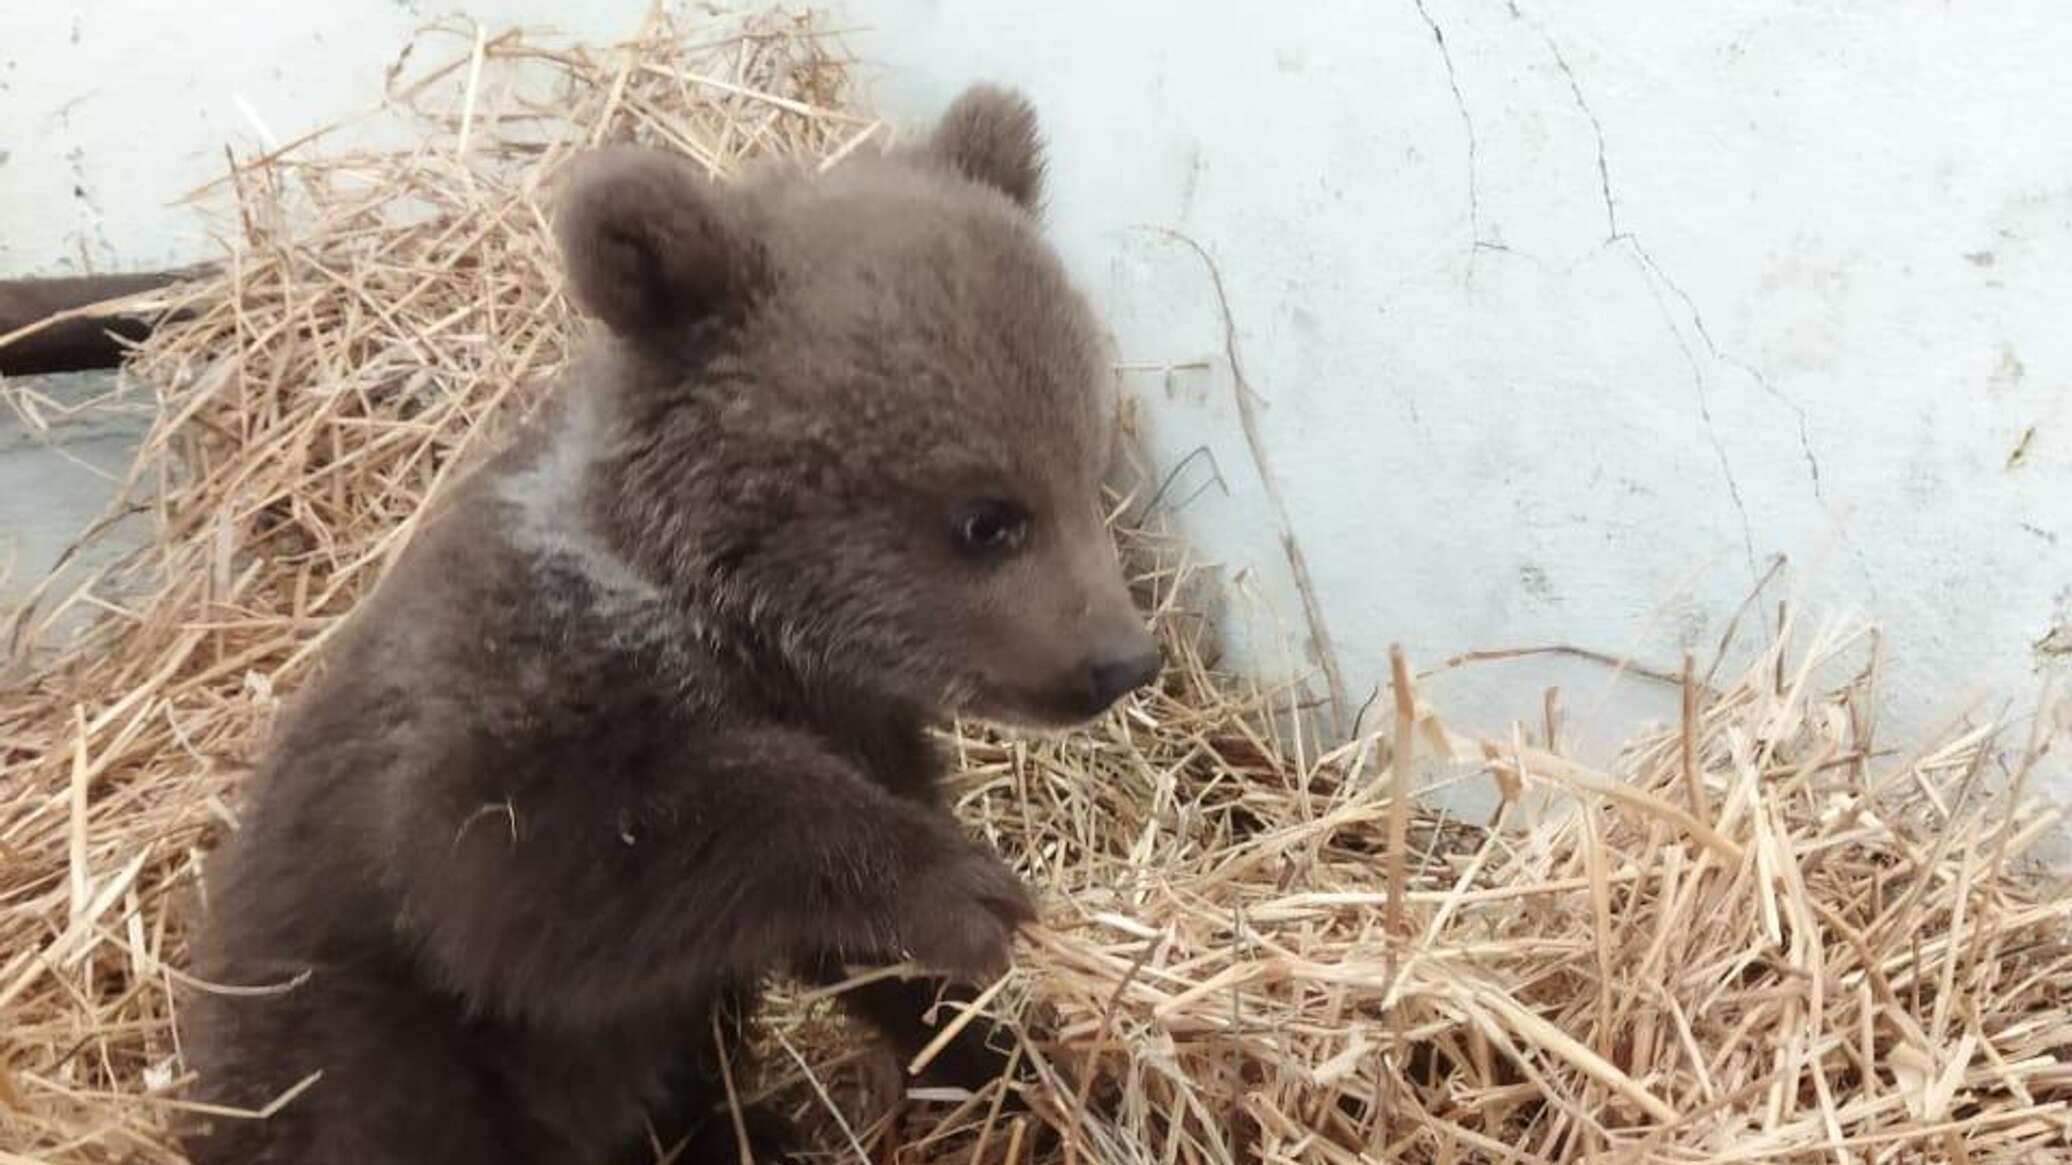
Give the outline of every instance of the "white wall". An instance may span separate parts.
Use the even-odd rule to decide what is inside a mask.
[[[175,201],[226,172],[225,145],[250,155],[264,144],[253,120],[281,139],[371,108],[382,98],[384,73],[416,29],[456,13],[492,24],[552,27],[598,43],[627,33],[647,9],[647,0],[336,0],[280,4],[262,0],[10,0],[0,7],[0,276],[157,269],[215,256],[198,220]]]
[[[1715,0],[1675,6],[1635,0],[1444,0],[1226,7],[1184,1],[847,0],[840,11],[890,113],[921,121],[972,78],[1015,82],[1036,98],[1053,142],[1053,234],[1114,325],[1125,361],[1203,367],[1135,374],[1168,466],[1203,448],[1174,482],[1190,535],[1295,626],[1300,612],[1277,541],[1280,521],[1238,427],[1220,313],[1202,260],[1158,228],[1185,232],[1216,258],[1277,492],[1309,563],[1354,703],[1385,674],[1385,644],[1400,639],[1420,664],[1471,648],[1565,642],[1666,662],[1710,648],[1772,554],[1788,554],[1800,605],[1830,613],[1860,607],[1887,626],[1892,729],[1926,730],[1976,686],[2024,702],[2072,635],[2072,227],[2072,9],[2049,0],[1986,3]],[[0,30],[0,272],[156,265],[200,253],[187,216],[164,200],[218,171],[223,139],[248,136],[237,93],[278,133],[355,110],[378,96],[382,68],[424,11],[371,0],[322,7],[102,0],[69,8],[14,5]],[[1459,720],[1492,728],[1560,681],[1579,715],[1596,705],[1599,668],[1490,664],[1451,674],[1434,690]],[[464,6],[487,21],[551,19],[593,38],[630,26],[645,0],[577,6],[542,0],[483,0]],[[1601,723],[1664,707],[1642,684],[1621,689]],[[1262,666],[1274,651],[1239,634]]]

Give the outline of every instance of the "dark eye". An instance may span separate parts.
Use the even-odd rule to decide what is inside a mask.
[[[1010,502],[996,501],[981,501],[968,506],[957,519],[956,532],[959,542],[969,551],[988,554],[1011,553],[1022,545],[1028,533],[1029,517],[1022,508]]]

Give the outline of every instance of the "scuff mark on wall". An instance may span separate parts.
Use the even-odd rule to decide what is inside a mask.
[[[2031,652],[2037,671],[2072,670],[2072,585],[2068,585],[2056,594],[2054,611],[2049,626],[2032,644]]]
[[[2010,471],[2020,468],[2027,460],[2037,432],[2037,426],[2032,424],[2025,427],[2016,440],[2007,457],[2005,468]]]
[[[1999,360],[1988,380],[1989,388],[1997,392],[2002,392],[2019,386],[2024,380],[2027,370],[2025,364],[2011,344],[2003,342],[2000,347]]]
[[[2072,657],[2072,627],[2061,622],[2043,635],[2033,646],[2033,650],[2040,662],[2046,662],[2055,658]]]
[[[1191,216],[1203,177],[1207,169],[1207,159],[1200,143],[1195,141],[1186,147],[1178,219],[1184,222]]]
[[[1553,585],[1545,568],[1535,563],[1525,563],[1518,568],[1518,580],[1520,589],[1537,601],[1548,604],[1559,604],[1561,597]]]

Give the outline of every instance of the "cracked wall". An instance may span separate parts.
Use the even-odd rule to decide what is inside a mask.
[[[1466,649],[1568,643],[1671,665],[1687,647],[1705,655],[1780,554],[1790,561],[1770,592],[1806,612],[1866,611],[1887,627],[1888,728],[1927,731],[1975,688],[2027,706],[2042,674],[2072,668],[2072,328],[2072,103],[2062,100],[2072,7],[1897,0],[1870,16],[1839,0],[1666,6],[1631,0],[1368,0],[1237,11],[1164,0],[1116,4],[847,0],[836,9],[889,111],[921,121],[971,78],[1003,78],[1033,93],[1054,143],[1051,230],[1109,318],[1187,533],[1246,595],[1231,610],[1232,646],[1266,672],[1311,649],[1283,533],[1300,549],[1351,705],[1383,679],[1391,640],[1425,665]],[[376,98],[382,69],[411,26],[455,6],[381,2],[314,10],[116,0],[23,10],[0,49],[0,273],[153,266],[206,253],[192,220],[167,197],[218,171],[222,140],[334,119]],[[1461,669],[1432,685],[1457,718],[1490,729],[1561,684],[1576,733],[1597,746],[1675,703],[1641,681],[1607,690],[1602,668],[1516,663]],[[547,0],[472,0],[459,6],[485,22],[546,21],[602,38],[636,19],[645,0],[610,0],[579,13]],[[1252,450],[1232,357],[1250,389]]]
[[[1034,93],[1056,145],[1051,227],[1111,318],[1190,537],[1261,602],[1236,604],[1235,646],[1262,670],[1309,646],[1275,515],[1301,545],[1352,704],[1384,680],[1391,640],[1426,665],[1471,648],[1568,643],[1673,666],[1686,648],[1705,660],[1753,587],[1805,614],[1867,613],[1886,627],[1888,728],[1930,732],[1977,689],[2029,710],[2044,674],[2072,659],[2063,595],[2072,573],[2072,334],[2058,321],[2072,300],[2072,104],[2061,100],[2072,13],[2038,5],[1961,12],[1931,0],[1882,5],[1875,20],[1843,4],[1422,1],[1307,5],[1214,20],[1175,0],[1119,5],[857,0],[847,5],[888,107],[919,120],[970,77],[1002,77]],[[1674,701],[1641,680],[1610,689],[1597,666],[1508,663],[1458,670],[1434,686],[1460,719],[1497,729],[1556,682],[1591,746],[1604,748],[1639,715],[1671,715]],[[1169,231],[1213,256],[1279,501],[1261,488],[1236,407],[1219,306],[1200,263]]]

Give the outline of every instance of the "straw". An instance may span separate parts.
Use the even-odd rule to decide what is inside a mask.
[[[1155,475],[1119,478],[1117,535],[1170,661],[1163,681],[1082,732],[1036,739],[972,724],[946,732],[955,809],[1039,890],[1044,914],[978,1008],[1025,1033],[1012,1052],[1036,1078],[1012,1108],[999,1085],[973,1096],[929,1090],[836,1015],[831,990],[774,984],[760,1067],[728,1082],[732,1101],[779,1106],[834,1160],[951,1165],[1070,1160],[1123,1163],[2064,1161],[2072,1152],[2071,897],[2020,858],[2057,811],[1992,777],[2003,747],[1993,724],[1962,719],[1900,751],[1874,738],[1876,636],[1864,626],[1805,626],[1790,612],[1742,677],[1648,668],[1685,694],[1678,723],[1644,728],[1607,764],[1563,753],[1556,692],[1490,740],[1455,733],[1416,689],[1414,661],[1394,656],[1393,724],[1334,748],[1300,682],[1262,686],[1219,671],[1210,621],[1216,587],[1157,518]],[[222,266],[153,300],[180,313],[144,343],[125,373],[153,394],[158,414],[118,504],[146,506],[154,534],[136,559],[82,593],[40,593],[12,628],[25,646],[65,607],[100,613],[79,639],[20,651],[0,708],[0,1163],[177,1162],[166,1132],[188,1083],[172,1014],[201,853],[237,819],[238,788],[283,696],[407,542],[426,504],[536,404],[577,341],[546,228],[558,172],[585,144],[635,139],[679,150],[722,177],[769,154],[823,164],[886,137],[853,99],[849,67],[813,19],[780,11],[719,25],[657,13],[627,42],[598,50],[465,26],[426,31],[379,118],[398,148],[351,147],[323,129],[243,161],[202,200],[226,212]],[[1414,783],[1429,763],[1495,784],[1501,808],[1487,825],[1451,818]]]

